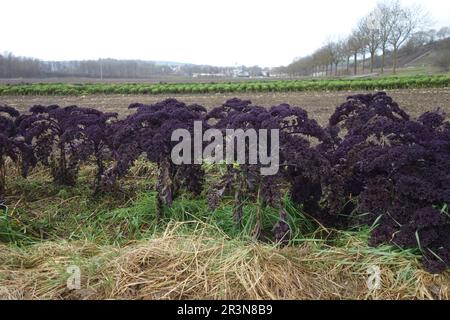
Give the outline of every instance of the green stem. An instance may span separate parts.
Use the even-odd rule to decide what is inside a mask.
[[[4,198],[5,194],[6,178],[6,172],[5,161],[3,157],[0,157],[0,202],[2,202]]]
[[[254,239],[260,239],[261,235],[262,219],[262,210],[261,191],[261,186],[259,183],[258,188],[256,202],[256,223],[255,228],[253,232],[253,235]]]
[[[233,218],[237,226],[242,226],[243,203],[242,196],[243,185],[242,181],[242,177],[239,176],[239,173],[235,173],[235,177],[239,182],[237,188],[235,188],[234,199]]]

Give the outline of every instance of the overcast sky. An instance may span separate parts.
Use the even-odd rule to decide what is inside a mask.
[[[378,0],[272,0],[125,0],[1,0],[0,7],[1,30],[0,35],[0,52],[9,51],[17,55],[34,57],[47,60],[75,60],[105,58],[158,60],[229,66],[236,64],[270,66],[286,65],[296,57],[309,54],[325,42],[328,36],[347,35],[359,19],[374,7]],[[420,4],[429,12],[435,22],[434,27],[450,26],[450,0],[402,0],[403,4]]]

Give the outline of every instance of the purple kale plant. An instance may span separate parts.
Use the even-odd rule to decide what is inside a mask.
[[[450,244],[449,238],[450,228],[450,217],[445,209],[450,201],[450,123],[445,121],[445,116],[441,111],[427,112],[416,120],[412,120],[393,100],[384,93],[351,96],[346,103],[339,107],[330,119],[330,127],[342,129],[344,137],[328,151],[328,156],[333,165],[332,175],[329,179],[334,195],[328,199],[331,212],[349,218],[352,223],[377,224],[370,237],[371,245],[390,243],[403,248],[417,248],[421,250],[425,266],[432,272],[440,272],[450,267]],[[344,203],[357,199],[349,209]]]
[[[187,105],[174,99],[168,99],[153,105],[133,104],[128,108],[137,110],[118,125],[116,137],[117,137],[113,151],[117,158],[117,165],[112,171],[119,175],[124,174],[140,154],[144,154],[149,161],[156,164],[158,172],[157,176],[157,220],[161,219],[165,207],[170,206],[181,190],[183,188],[197,195],[201,193],[203,184],[204,174],[201,164],[184,164],[176,165],[171,160],[172,148],[179,142],[170,140],[175,129],[186,129],[193,137],[194,121],[200,121],[206,126],[204,119],[206,109],[198,105]]]
[[[234,196],[233,216],[237,224],[241,224],[242,216],[242,211],[245,199],[252,199],[256,204],[256,225],[254,231],[254,238],[263,238],[262,222],[262,209],[267,206],[278,209],[279,213],[278,221],[272,230],[275,243],[287,243],[291,235],[291,226],[289,226],[289,218],[282,204],[283,190],[287,190],[302,203],[307,203],[318,199],[311,200],[308,194],[304,199],[300,199],[298,188],[314,189],[317,184],[321,184],[321,177],[327,168],[327,159],[315,148],[321,144],[330,140],[329,134],[319,126],[315,120],[309,119],[307,113],[303,109],[285,104],[268,108],[253,105],[247,100],[240,100],[235,98],[212,110],[208,113],[207,118],[211,126],[225,133],[227,129],[254,129],[259,135],[262,130],[279,130],[279,171],[273,175],[261,175],[262,162],[258,161],[254,164],[250,164],[248,157],[250,149],[255,147],[247,139],[245,145],[245,153],[247,157],[245,163],[233,164],[228,164],[227,169],[220,182],[209,195],[210,206],[215,207],[220,197],[224,195],[226,190],[231,191]],[[299,183],[300,178],[304,179],[303,183]],[[268,150],[272,149],[269,142]],[[237,160],[236,153],[233,159]],[[315,140],[315,144],[311,143]]]
[[[100,113],[92,109],[74,106],[70,106],[62,108],[56,105],[44,106],[36,105],[29,109],[31,114],[23,116],[18,123],[19,129],[26,142],[33,147],[34,154],[40,163],[50,167],[54,182],[58,184],[71,186],[75,184],[79,168],[82,162],[87,160],[91,153],[90,149],[91,145],[95,145],[92,139],[95,134],[87,129],[93,123],[94,119]]]
[[[18,129],[18,122],[21,116],[17,110],[8,106],[0,106],[0,206],[4,203],[6,179],[6,159],[9,158],[14,161],[21,160],[22,170],[22,175],[26,176],[30,167],[34,166],[36,162],[30,146],[25,142]]]
[[[97,169],[96,172],[93,185],[94,194],[97,194],[106,190],[104,189],[105,169],[106,171],[105,161],[113,158],[111,154],[112,146],[114,143],[114,123],[118,116],[118,113],[111,113],[103,112],[90,108],[78,108],[74,113],[73,117],[76,122],[77,128],[81,129],[83,143],[80,146],[78,153],[81,159],[86,159],[92,156],[94,160]]]

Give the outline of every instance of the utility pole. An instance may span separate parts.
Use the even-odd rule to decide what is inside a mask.
[[[103,71],[102,60],[101,58],[99,59],[100,65],[100,79],[103,80]]]

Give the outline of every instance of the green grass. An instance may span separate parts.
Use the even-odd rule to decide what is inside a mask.
[[[232,218],[233,214],[232,199],[227,199],[215,210],[211,211],[208,207],[206,199],[187,196],[176,199],[171,208],[165,208],[164,219],[157,224],[155,211],[156,205],[156,193],[152,191],[145,192],[139,191],[132,199],[122,203],[109,196],[92,198],[88,189],[74,187],[69,189],[53,190],[49,184],[32,183],[36,191],[31,198],[10,208],[6,211],[0,211],[0,241],[22,244],[28,244],[45,240],[55,239],[72,241],[81,240],[88,240],[103,244],[116,244],[121,245],[127,242],[151,237],[156,232],[163,230],[173,221],[185,222],[196,221],[212,226],[230,238],[251,239],[253,229],[256,223],[255,219],[256,205],[248,201],[244,207],[242,226],[237,226]],[[297,243],[313,234],[319,226],[309,219],[286,198],[284,205],[289,214],[294,235],[292,242]],[[269,234],[278,217],[278,212],[272,208],[264,208],[263,213],[263,231]],[[40,201],[39,194],[43,197]]]
[[[78,95],[101,94],[144,94],[148,95],[171,94],[193,94],[216,93],[249,92],[285,92],[310,91],[368,90],[402,89],[417,88],[437,88],[450,86],[450,74],[439,75],[389,76],[379,78],[359,79],[324,79],[302,80],[251,80],[244,82],[214,83],[181,83],[159,84],[134,83],[120,84],[95,83],[85,84],[44,83],[26,84],[10,84],[0,85],[0,95]]]
[[[72,187],[57,186],[53,182],[48,170],[39,169],[26,179],[19,177],[10,178],[7,183],[8,187],[7,202],[9,206],[7,211],[0,210],[0,241],[20,245],[26,245],[47,240],[90,241],[104,245],[121,245],[141,239],[151,238],[154,234],[166,229],[172,221],[183,222],[196,221],[212,227],[227,237],[251,240],[256,223],[257,204],[248,198],[243,208],[242,224],[237,225],[233,219],[233,196],[225,197],[217,209],[211,210],[207,205],[206,195],[195,197],[186,192],[176,199],[170,208],[164,208],[163,221],[156,222],[156,193],[154,189],[155,179],[149,171],[147,179],[137,179],[143,172],[152,168],[138,162],[117,192],[92,197],[91,181],[92,168],[84,167],[79,174],[78,183]],[[315,238],[321,228],[314,220],[304,214],[301,207],[291,202],[290,198],[286,196],[283,200],[284,209],[288,214],[292,235],[291,244],[297,244]],[[269,239],[272,234],[272,228],[278,220],[279,210],[265,206],[262,210],[262,231]]]

